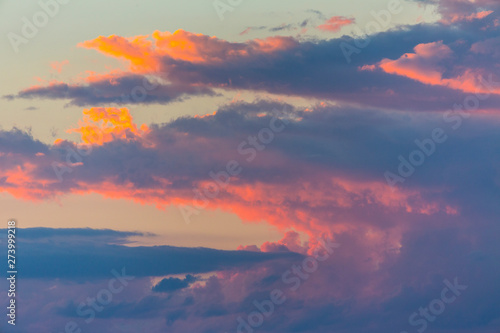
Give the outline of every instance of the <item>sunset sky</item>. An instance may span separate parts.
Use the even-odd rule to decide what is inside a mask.
[[[288,0],[96,1],[58,0],[24,1],[0,0],[1,39],[0,128],[0,221],[17,220],[17,325],[1,320],[0,333],[240,332],[373,333],[391,332],[498,333],[500,329],[500,117],[500,2],[496,0]],[[3,281],[0,297],[7,300],[9,285]],[[6,228],[0,246],[7,252]]]

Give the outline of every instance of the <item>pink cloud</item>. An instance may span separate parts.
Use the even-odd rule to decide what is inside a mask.
[[[446,87],[468,93],[489,93],[500,94],[500,89],[496,88],[486,87],[480,78],[488,72],[482,69],[457,67],[457,74],[449,78],[443,77],[447,66],[453,64],[454,52],[446,45],[440,41],[416,45],[413,53],[406,53],[396,60],[384,59],[377,64],[378,67],[387,73],[402,76],[422,83],[428,85]],[[374,70],[369,66],[363,66],[361,70]]]
[[[247,28],[238,34],[241,35],[245,35],[249,33],[252,29],[253,28],[249,27]]]
[[[445,24],[447,22],[456,23],[454,22],[466,21],[471,22],[475,20],[480,20],[488,16],[494,12],[492,11],[482,11],[468,15],[455,14],[449,20],[444,20]]]
[[[342,27],[352,24],[355,22],[355,18],[349,18],[342,16],[334,16],[329,19],[323,24],[318,26],[317,29],[325,31],[333,32],[337,32],[341,30]]]
[[[61,72],[63,68],[64,67],[69,64],[69,60],[64,60],[60,62],[55,61],[50,63],[51,68],[58,72],[58,73],[62,73]]]
[[[485,18],[495,11],[500,9],[500,3],[496,0],[473,0],[475,1],[467,0],[440,0],[436,1],[438,8],[442,18],[441,22],[447,24],[466,22],[470,22],[476,20],[480,20]]]

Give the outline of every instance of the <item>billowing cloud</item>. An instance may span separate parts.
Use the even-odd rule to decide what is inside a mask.
[[[163,207],[173,204],[185,207],[183,213],[194,220],[198,209],[223,209],[251,222],[265,221],[286,232],[292,229],[310,236],[313,248],[315,239],[323,235],[330,236],[362,229],[368,243],[377,244],[382,252],[384,248],[398,248],[405,233],[413,221],[441,219],[452,220],[462,216],[464,208],[478,202],[479,198],[463,196],[462,191],[471,185],[462,178],[463,168],[483,171],[484,165],[473,163],[458,169],[453,151],[459,150],[475,155],[487,152],[495,147],[468,142],[467,138],[454,130],[460,119],[459,114],[448,114],[444,121],[439,115],[431,119],[406,120],[382,111],[362,111],[319,104],[314,110],[296,109],[289,105],[262,101],[254,104],[236,103],[223,107],[213,115],[180,118],[164,125],[153,125],[137,134],[140,128],[132,124],[126,109],[97,109],[89,122],[118,117],[124,121],[109,123],[105,128],[110,138],[88,145],[79,145],[65,141],[49,146],[38,143],[20,132],[6,132],[4,136],[23,142],[17,146],[4,142],[11,152],[0,157],[3,166],[0,185],[2,190],[20,198],[38,200],[68,194],[98,193],[111,198],[122,198]],[[420,148],[414,141],[430,138],[439,120],[448,137],[457,135],[446,150],[434,143],[436,152],[422,168],[416,168],[409,179],[403,179],[399,186],[393,187],[384,175],[389,171],[397,175],[402,158],[408,160],[410,153]],[[471,131],[482,133],[491,131],[493,138],[497,135],[480,118],[470,121]],[[489,163],[491,191],[498,191],[494,176],[498,171],[494,163]],[[292,240],[280,243],[293,251]],[[414,121],[422,125],[415,128]]]
[[[370,255],[371,246],[362,241],[357,232],[347,233],[338,239],[340,247],[336,248],[322,261],[304,271],[304,257],[267,261],[251,265],[252,269],[234,267],[215,273],[210,277],[201,279],[184,288],[174,288],[176,292],[158,293],[150,289],[155,285],[149,278],[136,277],[127,282],[127,286],[99,311],[94,311],[96,319],[89,324],[85,321],[89,314],[79,316],[78,307],[101,293],[115,276],[111,273],[99,280],[85,283],[68,281],[34,280],[25,286],[19,299],[25,306],[19,308],[22,314],[39,306],[40,311],[20,322],[20,329],[40,326],[54,330],[62,329],[68,321],[75,321],[82,328],[98,330],[113,329],[120,332],[133,332],[137,323],[153,332],[169,331],[174,332],[217,330],[236,332],[241,324],[252,322],[251,314],[264,309],[269,312],[258,328],[263,331],[283,332],[298,331],[308,333],[331,330],[343,332],[370,330],[377,333],[392,331],[409,331],[423,327],[421,323],[409,325],[409,317],[416,313],[415,319],[425,318],[419,311],[444,296],[454,301],[445,303],[446,310],[434,321],[426,321],[429,327],[462,332],[489,332],[495,329],[499,318],[497,312],[491,310],[500,307],[497,289],[491,287],[500,276],[497,253],[493,253],[494,237],[489,237],[473,228],[462,229],[451,223],[437,229],[417,228],[405,236],[404,246],[399,253],[389,251],[385,262],[378,261]],[[281,291],[279,304],[269,305],[271,291]],[[170,291],[174,284],[187,278],[166,278]],[[481,245],[466,236],[471,233],[481,238]],[[460,287],[450,290],[450,284]],[[133,276],[125,269],[126,276]]]
[[[378,65],[385,73],[393,74],[409,78],[427,85],[442,86],[472,94],[500,94],[500,87],[496,84],[488,83],[487,78],[488,68],[471,68],[463,67],[447,68],[443,65],[453,60],[454,56],[454,52],[440,41],[431,43],[417,45],[414,49],[415,53],[407,53],[395,60],[385,59],[381,61]],[[472,47],[476,53],[480,44],[474,44]],[[362,69],[373,70],[373,67],[368,66]],[[448,78],[443,77],[448,73]]]
[[[118,139],[126,140],[144,136],[150,131],[147,125],[144,124],[138,128],[134,122],[127,108],[92,108],[83,110],[84,116],[78,127],[67,131],[69,133],[80,133],[82,141],[87,144],[101,144]]]

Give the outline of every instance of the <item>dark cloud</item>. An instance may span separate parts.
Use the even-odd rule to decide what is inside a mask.
[[[127,238],[133,236],[145,236],[145,233],[135,232],[127,232],[108,229],[75,228],[67,228],[63,229],[38,227],[40,228],[25,228],[27,229],[17,228],[18,232],[22,233],[22,239],[38,240],[44,238],[44,239],[56,237],[77,237],[83,239],[93,239],[101,237],[118,239]],[[2,230],[6,232],[6,228]]]
[[[145,237],[154,235],[151,234],[138,232],[129,232],[106,229],[74,228],[59,229],[51,228],[39,228],[16,228],[17,236],[23,240],[23,242],[34,243],[62,243],[85,244],[131,244],[130,237],[139,236]],[[7,229],[0,229],[0,231],[7,233]]]
[[[279,25],[275,26],[252,26],[247,28],[239,34],[241,35],[245,35],[252,31],[260,31],[265,30],[272,33],[279,32],[289,32],[294,31],[308,27],[312,27],[321,23],[327,18],[319,11],[315,10],[308,10],[305,12],[315,14],[311,17],[309,17],[299,22],[289,23],[283,23]]]
[[[23,260],[18,263],[19,277],[25,279],[29,278],[74,279],[81,281],[92,279],[101,279],[111,276],[111,271],[115,270],[119,272],[124,268],[128,275],[136,277],[159,276],[187,273],[200,273],[228,269],[235,267],[247,267],[262,261],[301,257],[297,254],[262,253],[239,251],[225,251],[202,248],[183,248],[167,246],[143,247],[130,247],[123,245],[110,245],[106,241],[114,243],[124,238],[138,234],[108,230],[69,229],[18,229],[17,242],[23,245],[17,247],[17,256]],[[192,277],[187,277],[184,283],[192,283]],[[165,285],[160,285],[158,291],[168,289]],[[29,241],[23,240],[25,233]],[[4,239],[0,244],[6,244]]]
[[[21,153],[25,154],[46,153],[48,152],[47,146],[40,141],[33,138],[33,136],[29,133],[19,129],[15,128],[9,131],[0,131],[0,151],[3,153]]]
[[[445,280],[468,286],[451,304],[446,304],[446,310],[433,321],[428,321],[428,329],[463,332],[491,332],[500,318],[495,310],[500,305],[498,288],[493,287],[500,276],[498,252],[491,252],[499,246],[482,231],[474,228],[466,230],[451,223],[436,230],[425,226],[405,235],[401,251],[389,253],[383,262],[378,260],[371,246],[362,240],[356,232],[345,233],[336,239],[342,244],[329,259],[320,263],[317,270],[307,275],[296,291],[291,290],[293,283],[283,281],[282,275],[294,265],[301,265],[302,258],[295,260],[279,260],[257,264],[252,270],[243,271],[237,268],[209,278],[205,283],[194,288],[179,289],[174,293],[141,292],[128,294],[126,298],[119,298],[97,315],[100,320],[95,327],[109,327],[118,323],[146,320],[151,332],[160,332],[167,328],[173,332],[198,331],[236,331],[239,316],[247,320],[249,314],[257,310],[255,303],[265,304],[272,290],[280,289],[286,298],[282,304],[275,305],[271,314],[267,316],[259,330],[266,332],[361,332],[369,329],[374,333],[411,331],[417,328],[407,322],[411,314],[441,298]],[[76,313],[78,302],[71,301],[65,306],[50,304],[63,319],[72,318],[78,320]],[[83,287],[58,285],[64,289],[80,294],[77,298],[84,300],[101,288],[98,284]],[[146,279],[137,279],[129,288],[135,290],[145,290]],[[31,293],[46,291],[37,284],[38,290],[32,289]],[[480,236],[481,244],[475,242]],[[51,322],[48,327],[56,327]],[[475,236],[468,239],[467,234]]]
[[[214,96],[215,94],[210,88],[204,87],[196,87],[188,85],[161,84],[157,82],[151,82],[149,78],[139,75],[124,74],[124,75],[113,75],[95,80],[91,80],[85,84],[77,84],[55,83],[48,86],[38,86],[30,88],[20,92],[16,95],[7,95],[3,97],[11,101],[16,98],[29,99],[57,99],[70,100],[69,104],[77,106],[114,105],[145,104],[167,104],[176,101],[181,101],[192,96]]]
[[[157,284],[152,288],[153,292],[163,293],[167,293],[172,292],[186,288],[190,285],[198,280],[198,278],[192,275],[187,274],[184,279],[182,279],[171,277],[163,279]]]

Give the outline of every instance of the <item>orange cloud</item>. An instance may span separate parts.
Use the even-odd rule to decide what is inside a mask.
[[[206,209],[210,210],[221,209],[235,214],[246,222],[257,222],[264,221],[277,228],[286,235],[283,239],[275,243],[264,243],[260,250],[265,252],[279,250],[280,244],[295,252],[310,253],[320,238],[334,238],[344,233],[359,233],[369,243],[380,250],[379,260],[383,261],[384,253],[389,249],[400,248],[402,234],[412,226],[401,221],[411,220],[411,216],[419,216],[439,214],[444,215],[457,215],[457,209],[441,203],[428,202],[421,198],[421,192],[390,188],[385,182],[362,182],[336,178],[326,181],[302,182],[286,185],[256,183],[252,185],[230,185],[215,198],[208,200]],[[118,174],[115,179],[111,177],[99,183],[78,182],[76,187],[70,192],[77,194],[97,193],[111,199],[127,199],[141,204],[154,205],[161,210],[170,205],[188,205],[193,207],[193,193],[191,189],[176,189],[169,180],[161,178],[156,179],[158,186],[154,188],[139,188],[128,182],[118,181]],[[291,228],[309,237],[309,243],[302,245],[296,232],[289,232]]]
[[[129,112],[128,108],[97,108],[85,109],[83,112],[84,116],[82,121],[79,121],[79,127],[67,130],[68,133],[80,133],[82,141],[87,144],[92,144],[101,145],[116,139],[125,140],[130,140],[140,138],[149,132],[149,128],[144,124],[138,128]]]
[[[398,59],[396,60],[384,59],[379,63],[379,67],[388,73],[407,77],[426,84],[435,85],[442,85],[442,73],[444,69],[438,66],[437,62],[441,60],[450,58],[453,54],[452,50],[441,42],[435,42],[433,43],[417,45],[414,49],[415,53],[407,53]]]
[[[264,243],[260,249],[265,252],[279,250],[282,245],[295,252],[310,253],[320,238],[334,238],[341,234],[354,232],[362,236],[370,244],[380,250],[379,261],[383,261],[384,254],[387,249],[400,248],[401,237],[410,225],[404,222],[412,217],[438,214],[447,215],[457,215],[457,209],[446,205],[441,202],[429,202],[423,199],[419,190],[393,189],[384,182],[350,180],[337,177],[333,178],[323,173],[317,179],[308,181],[302,180],[287,184],[257,183],[250,185],[240,184],[236,181],[232,183],[217,196],[209,200],[205,208],[210,210],[221,209],[235,214],[245,221],[250,222],[264,221],[284,232],[285,236],[281,241],[274,243]],[[121,179],[119,175],[110,174],[98,182],[87,182],[83,180],[68,179],[69,188],[58,187],[57,180],[46,180],[36,176],[38,165],[27,162],[16,167],[1,172],[0,189],[24,200],[40,200],[58,196],[64,193],[82,194],[97,193],[109,198],[118,199],[127,199],[141,204],[156,205],[159,210],[171,205],[193,205],[193,192],[191,188],[180,188],[172,185],[172,181],[162,177],[155,177],[156,186],[148,187],[138,187],[130,181]],[[89,119],[108,119],[119,126],[130,123],[130,119],[125,111],[109,110],[99,110],[95,108],[87,111]],[[309,236],[309,244],[301,244],[298,234],[291,229]],[[44,156],[36,156],[40,159],[49,165],[51,160]],[[85,167],[81,163],[74,168]],[[120,115],[124,115],[126,119],[120,119]]]
[[[156,31],[151,35],[126,38],[114,35],[107,37],[103,36],[78,44],[82,47],[95,49],[109,56],[126,60],[130,62],[132,70],[138,72],[147,72],[159,70],[162,57],[167,57],[177,60],[199,63],[206,63],[227,61],[233,58],[242,57],[257,53],[268,53],[291,48],[297,45],[296,41],[289,37],[273,37],[251,40],[245,43],[235,43],[226,41],[213,36],[192,33],[182,30],[178,30],[172,33]]]
[[[32,162],[23,162],[12,168],[7,170],[3,170],[0,174],[0,190],[10,194],[16,198],[24,200],[39,201],[56,197],[63,194],[63,192],[54,188],[53,185],[57,184],[57,180],[40,179],[40,178],[34,175],[39,169],[41,165],[34,163],[36,160]],[[44,157],[38,154],[37,158],[42,158]]]
[[[325,31],[333,32],[337,32],[341,30],[342,27],[352,24],[355,22],[355,18],[347,18],[343,16],[334,16],[329,19],[323,24],[318,26],[317,29]]]
[[[128,38],[121,37],[121,36],[112,35],[108,37],[100,36],[98,38],[78,44],[80,47],[96,49],[104,54],[117,58],[123,58],[131,63],[131,68],[137,71],[152,70],[156,68],[157,64],[156,59],[154,59],[152,48],[152,42],[148,40],[148,36],[139,36]]]
[[[236,214],[243,220],[249,222],[265,221],[270,224],[285,232],[291,228],[309,236],[312,241],[320,237],[333,237],[337,234],[370,228],[373,232],[393,229],[404,230],[404,223],[400,223],[403,216],[444,214],[451,215],[457,214],[457,208],[424,200],[419,190],[411,190],[395,189],[383,182],[371,181],[372,182],[358,181],[339,178],[329,178],[323,174],[322,180],[297,182],[287,185],[257,183],[250,185],[231,186],[214,199],[209,200],[206,209],[222,209]],[[393,238],[390,242],[392,247],[399,244],[401,232],[394,231]],[[370,220],[362,213],[358,215],[355,211],[376,212]],[[187,201],[186,205],[193,205],[192,201]],[[381,221],[376,215],[384,216]],[[203,188],[204,184],[198,187]],[[267,247],[261,249],[265,251]]]

